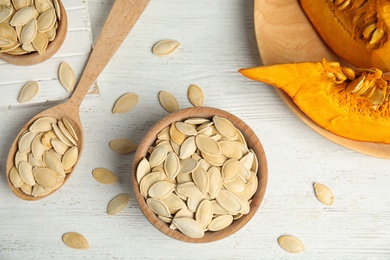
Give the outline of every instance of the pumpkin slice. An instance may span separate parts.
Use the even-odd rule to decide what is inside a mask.
[[[386,71],[390,70],[390,41],[389,37],[390,31],[390,2],[386,0],[322,0],[318,1],[308,0],[300,0],[301,7],[309,19],[316,30],[327,45],[338,55],[356,67],[369,68],[374,67]]]
[[[354,69],[340,66],[338,62],[329,62],[324,59],[322,62],[308,62],[255,67],[240,69],[239,72],[248,78],[266,83],[283,90],[289,95],[302,112],[317,124],[327,130],[342,137],[358,141],[382,143],[390,144],[390,116],[389,87],[390,77],[383,75],[379,69]]]

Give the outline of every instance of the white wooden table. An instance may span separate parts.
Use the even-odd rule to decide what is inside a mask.
[[[49,105],[40,103],[24,106],[10,106],[3,99],[0,107],[0,146],[1,170],[0,181],[0,259],[132,259],[136,258],[181,259],[390,259],[390,161],[371,157],[346,149],[323,138],[297,119],[280,99],[273,88],[244,78],[237,72],[238,68],[260,65],[253,27],[253,2],[248,0],[201,0],[193,1],[171,0],[152,0],[150,4],[118,52],[99,78],[100,95],[87,98],[82,105],[81,114],[86,138],[84,152],[76,170],[66,185],[50,197],[34,202],[21,201],[9,190],[5,176],[5,162],[10,145],[16,134],[28,119]],[[191,106],[186,96],[187,88],[192,83],[200,85],[206,95],[205,105],[223,109],[241,118],[257,133],[267,154],[269,170],[268,187],[261,208],[248,224],[237,233],[221,241],[205,244],[190,244],[174,240],[157,231],[143,216],[134,199],[130,181],[133,154],[119,155],[109,149],[108,143],[111,139],[123,137],[139,142],[148,129],[159,119],[168,113],[159,105],[157,95],[160,90],[168,90],[177,97],[182,108]],[[93,37],[95,41],[113,1],[88,0]],[[127,114],[113,115],[111,110],[115,100],[125,92],[136,92],[140,98],[137,107]],[[305,245],[305,252],[296,256],[286,253],[277,245],[277,238],[285,233],[299,237]],[[88,238],[91,248],[85,251],[76,251],[65,246],[60,239],[67,231],[78,231]],[[150,50],[154,43],[163,39],[175,39],[183,44],[172,56],[162,58],[153,55]],[[114,196],[126,192],[133,196],[129,207],[116,216],[107,216],[105,212],[107,204]],[[330,207],[324,206],[315,198],[312,186],[313,182],[324,183],[334,191],[335,203]],[[96,167],[105,167],[118,174],[120,181],[114,185],[103,185],[94,180],[90,172]]]

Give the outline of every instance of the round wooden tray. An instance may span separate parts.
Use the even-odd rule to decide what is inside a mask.
[[[254,11],[254,17],[256,37],[259,51],[263,65],[268,65],[286,63],[309,61],[321,61],[323,57],[328,60],[341,62],[343,64],[348,64],[332,52],[321,39],[311,25],[300,6],[297,0],[255,0]],[[315,131],[324,137],[338,144],[355,151],[375,157],[390,159],[390,145],[366,142],[358,142],[335,135],[317,125],[304,114],[300,110],[286,93],[276,88],[276,91],[289,108],[306,124]]]

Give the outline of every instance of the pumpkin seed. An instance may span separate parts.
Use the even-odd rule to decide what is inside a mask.
[[[65,153],[70,147],[59,139],[55,138],[51,140],[51,143],[53,148],[58,154],[62,155],[66,154]]]
[[[171,179],[175,179],[178,174],[180,170],[180,164],[179,157],[175,154],[177,153],[169,152],[164,162],[164,170],[167,175],[168,178]]]
[[[26,161],[21,161],[18,166],[18,170],[20,177],[23,181],[25,183],[31,186],[32,186],[36,183],[35,182],[34,176],[32,171],[33,169],[31,165]]]
[[[70,147],[73,146],[72,142],[66,137],[59,127],[57,122],[52,125],[52,128],[54,132],[58,138],[60,140],[65,144]]]
[[[137,182],[139,183],[143,177],[151,171],[150,165],[147,159],[145,158],[143,158],[140,162],[138,166],[137,167],[136,174]]]
[[[47,36],[46,33],[37,32],[37,33],[32,42],[32,45],[35,50],[41,55],[43,55],[45,52],[47,48],[49,41]]]
[[[138,101],[138,95],[134,93],[127,93],[123,95],[115,102],[112,112],[115,114],[124,113],[125,113],[131,110],[137,105]]]
[[[187,136],[181,132],[177,129],[176,124],[171,124],[169,131],[170,137],[172,140],[174,142],[179,145],[182,145]]]
[[[14,28],[8,24],[6,23],[0,23],[0,47],[3,47],[11,44],[17,41],[17,34]]]
[[[26,153],[30,151],[31,149],[32,142],[37,134],[38,133],[28,131],[21,135],[18,141],[18,151],[21,153]]]
[[[290,253],[296,254],[304,252],[304,246],[303,244],[297,237],[289,235],[283,235],[278,238],[278,242],[281,248]]]
[[[197,167],[192,173],[192,178],[194,182],[199,189],[202,193],[207,193],[209,186],[209,182],[208,173],[203,168],[199,167]]]
[[[165,174],[161,172],[153,172],[144,176],[139,183],[140,191],[141,194],[145,197],[147,197],[149,188],[155,183],[164,179],[164,176]]]
[[[97,181],[104,184],[112,184],[118,182],[118,177],[112,172],[107,169],[103,168],[97,168],[92,171],[92,174],[96,181]]]
[[[59,120],[57,123],[58,127],[61,132],[66,138],[68,140],[75,146],[77,146],[77,142],[74,138],[73,136],[68,130],[63,123],[64,122]]]
[[[171,214],[167,206],[160,200],[153,198],[148,198],[146,201],[146,202],[148,206],[152,211],[158,215],[160,215],[166,217],[171,217]]]
[[[75,232],[68,232],[63,235],[62,239],[64,243],[64,244],[73,249],[77,249],[84,250],[89,249],[89,244],[87,240],[82,234]]]
[[[54,154],[54,153],[49,152],[45,152],[43,155],[43,161],[47,168],[48,168],[59,174],[63,177],[65,177],[65,172],[64,167],[59,158],[57,158]]]
[[[43,134],[41,138],[41,141],[43,145],[49,148],[52,148],[52,144],[51,143],[52,139],[57,138],[58,138],[58,137],[53,130],[50,130],[44,133]]]
[[[23,103],[30,101],[38,94],[39,88],[38,82],[34,81],[29,81],[31,82],[26,83],[21,90],[18,97],[18,102]]]
[[[196,221],[200,223],[204,230],[206,229],[212,220],[213,216],[212,206],[210,201],[206,199],[205,199],[201,201],[195,213],[195,217]]]
[[[21,32],[21,39],[20,39],[22,44],[26,44],[31,43],[34,39],[37,33],[37,20],[35,19],[31,19],[23,28]]]
[[[237,134],[237,130],[235,127],[228,119],[217,116],[214,116],[213,119],[215,126],[219,133],[228,138],[235,138]]]
[[[160,91],[159,94],[159,99],[160,103],[164,109],[168,112],[173,112],[179,110],[179,105],[177,100],[170,92],[166,91]]]
[[[41,117],[34,121],[32,125],[29,127],[29,131],[34,132],[45,132],[51,130],[52,130],[52,124],[54,124],[58,121],[54,118],[50,117]]]
[[[171,214],[175,214],[176,213],[181,209],[185,208],[186,206],[182,199],[174,193],[169,193],[167,197],[161,198],[161,200],[168,208]]]
[[[319,183],[314,183],[313,185],[316,197],[322,203],[328,206],[331,206],[334,202],[334,196],[331,190],[331,189],[324,185]]]
[[[185,183],[179,184],[176,186],[176,190],[177,194],[179,194],[183,195],[187,197],[199,197],[204,195],[204,193],[198,188],[194,182],[187,182]]]
[[[152,185],[149,189],[148,191],[148,195],[153,198],[161,199],[166,197],[170,194],[172,193],[172,192],[175,188],[175,184],[168,181],[163,181],[165,180],[161,181],[158,181],[153,184]]]
[[[222,188],[222,179],[221,174],[218,168],[216,167],[211,167],[208,171],[209,185],[210,183],[208,191],[211,197],[212,198],[214,199]]]
[[[196,169],[198,167],[198,163],[195,159],[191,158],[187,158],[180,161],[180,168],[179,173],[189,173]]]
[[[130,195],[128,194],[120,194],[111,200],[108,205],[106,211],[108,215],[115,215],[122,211],[125,207],[126,208],[129,203],[130,199]]]
[[[184,234],[189,237],[194,238],[200,238],[204,236],[204,231],[201,225],[195,220],[191,218],[181,217],[180,218],[176,217],[171,222]]]
[[[2,23],[12,15],[13,11],[13,10],[12,6],[2,6],[0,10],[0,23]]]
[[[120,139],[114,139],[109,142],[109,147],[115,152],[124,154],[134,152],[137,148],[137,144],[132,141],[128,139],[122,138],[118,138]]]
[[[62,160],[62,164],[64,168],[65,171],[68,171],[73,168],[75,164],[77,161],[79,153],[78,148],[75,146],[73,146],[64,153]]]
[[[217,196],[216,195],[216,200],[219,205],[225,209],[230,213],[234,215],[238,213],[242,208],[241,202],[240,201],[235,194],[227,190],[221,189]]]
[[[20,188],[22,192],[28,195],[32,195],[32,186],[29,185],[25,183],[23,183]]]
[[[62,121],[65,127],[71,135],[76,141],[78,141],[78,137],[74,129],[70,123],[66,118],[62,118]]]
[[[231,215],[220,215],[216,217],[212,219],[212,220],[208,226],[208,230],[213,231],[219,231],[229,226],[233,221],[233,216]]]
[[[18,167],[20,163],[20,162],[25,161],[27,162],[28,160],[28,156],[27,152],[21,153],[23,152],[17,151],[15,155],[15,166]]]
[[[33,172],[36,182],[42,186],[46,189],[53,190],[59,188],[62,183],[64,179],[64,178],[61,174],[54,171],[49,168],[43,168],[36,167],[38,168],[34,168],[32,172]]]
[[[201,88],[194,84],[191,84],[188,88],[187,94],[188,96],[189,101],[196,107],[202,106],[204,102],[204,96],[203,92]]]
[[[180,44],[178,41],[174,40],[163,40],[158,42],[153,46],[152,51],[156,56],[166,56],[174,52],[180,45]]]
[[[50,0],[35,0],[34,3],[36,9],[40,14],[44,12],[53,7],[53,6]]]
[[[35,197],[36,197],[44,196],[50,193],[51,191],[51,190],[46,189],[42,186],[41,185],[36,183],[32,188],[32,190],[31,195]]]
[[[75,84],[75,76],[74,72],[72,68],[68,63],[64,62],[60,64],[59,71],[59,78],[60,82],[67,92],[71,92],[74,90]]]
[[[180,148],[180,153],[179,157],[180,159],[184,159],[189,157],[194,154],[197,148],[195,141],[195,137],[191,136],[192,137],[187,138],[182,144]]]
[[[57,17],[54,9],[52,7],[41,14],[39,16],[37,20],[37,31],[43,33],[49,30],[53,27],[57,19]]]
[[[26,25],[32,18],[33,20],[36,11],[35,8],[28,6],[26,6],[16,11],[11,20],[10,23],[11,26],[21,26]]]
[[[202,134],[195,136],[195,141],[198,148],[202,153],[202,154],[206,154],[212,156],[217,156],[221,155],[221,149],[218,143],[213,139],[205,135],[200,135]]]
[[[21,187],[24,182],[21,178],[17,169],[15,168],[17,167],[12,167],[9,173],[9,178],[14,187],[19,188]]]
[[[193,136],[197,134],[197,132],[194,125],[189,124],[182,122],[176,122],[175,125],[176,129],[183,134],[187,136]]]
[[[221,173],[224,181],[230,181],[234,179],[237,175],[239,171],[241,168],[241,164],[238,160],[234,159],[230,159],[226,161],[222,167]]]

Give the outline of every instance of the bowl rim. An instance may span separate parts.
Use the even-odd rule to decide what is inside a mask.
[[[60,8],[60,15],[61,19],[58,22],[58,27],[56,31],[56,36],[54,40],[49,43],[43,55],[41,55],[37,52],[34,52],[20,55],[16,55],[5,53],[0,53],[0,59],[7,63],[15,65],[23,66],[27,66],[34,65],[41,63],[49,59],[60,49],[64,42],[67,34],[68,24],[67,14],[64,6],[62,1],[58,0]]]
[[[137,202],[143,214],[150,223],[162,233],[174,239],[185,242],[194,243],[204,243],[216,241],[227,237],[233,234],[242,228],[252,218],[259,208],[264,197],[268,179],[268,167],[265,152],[261,143],[254,131],[243,121],[239,118],[228,112],[220,109],[209,107],[191,107],[174,112],[162,118],[149,129],[139,144],[134,157],[132,171],[132,185]],[[220,116],[229,119],[242,133],[248,144],[248,148],[252,149],[257,157],[259,166],[257,174],[258,180],[258,187],[256,193],[253,195],[249,213],[234,221],[229,227],[217,232],[207,231],[202,238],[192,238],[187,236],[176,230],[170,229],[168,224],[159,219],[154,212],[149,209],[144,198],[140,192],[138,183],[136,179],[136,172],[138,164],[147,153],[148,148],[152,145],[156,138],[156,134],[173,122],[182,121],[187,118],[196,117],[211,118],[214,116]]]

